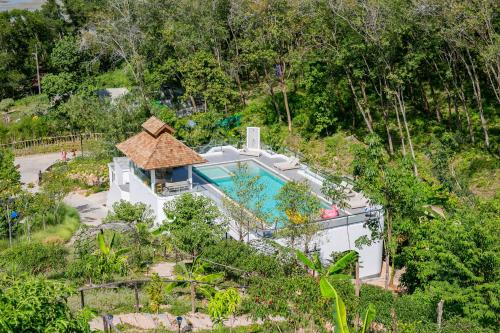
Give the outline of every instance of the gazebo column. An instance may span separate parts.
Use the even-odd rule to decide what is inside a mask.
[[[150,172],[151,184],[151,188],[154,193],[155,191],[155,186],[156,180],[155,169],[152,169]]]
[[[193,187],[192,174],[192,165],[188,165],[188,180],[190,185],[190,189],[194,188]]]

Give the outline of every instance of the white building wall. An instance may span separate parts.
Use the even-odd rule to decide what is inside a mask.
[[[129,184],[130,202],[133,203],[143,203],[150,206],[151,209],[156,213],[158,209],[158,203],[157,196],[153,192],[150,187],[143,183],[142,180],[132,173],[130,173],[129,180],[130,180]]]

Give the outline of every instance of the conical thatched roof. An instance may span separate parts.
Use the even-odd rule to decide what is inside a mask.
[[[141,168],[147,170],[178,167],[188,165],[203,163],[207,162],[204,158],[175,138],[171,134],[175,131],[157,118],[153,116],[146,121],[142,126],[143,130],[139,133],[123,142],[119,143],[116,147]]]

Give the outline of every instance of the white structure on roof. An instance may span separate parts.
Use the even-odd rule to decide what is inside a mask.
[[[249,150],[259,150],[261,149],[260,140],[260,128],[258,127],[247,127],[247,131],[246,148]]]

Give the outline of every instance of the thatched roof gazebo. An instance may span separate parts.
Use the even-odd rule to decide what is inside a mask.
[[[208,162],[204,158],[173,136],[174,130],[169,126],[157,118],[153,116],[143,123],[141,132],[122,142],[116,146],[120,151],[130,159],[134,174],[140,178],[159,194],[169,191],[178,190],[192,187],[192,165]]]

